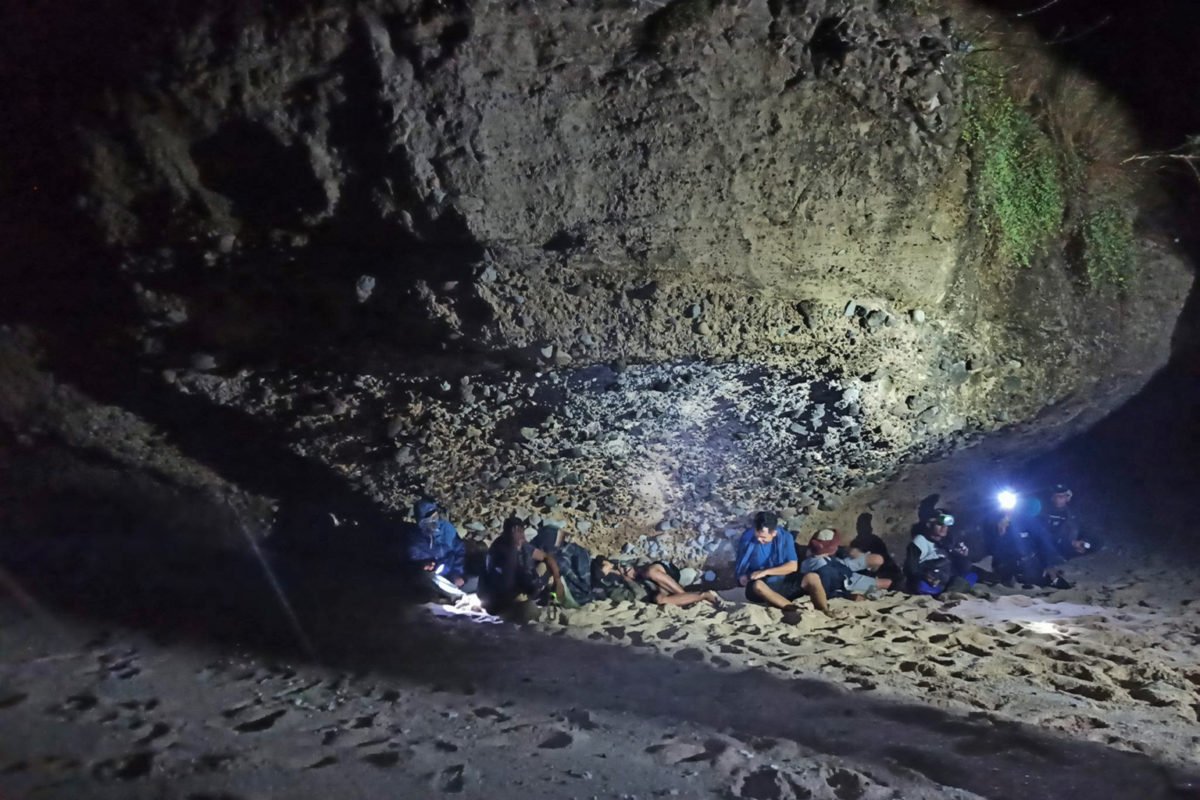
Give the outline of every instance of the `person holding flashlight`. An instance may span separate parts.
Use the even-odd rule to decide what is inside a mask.
[[[1000,513],[988,530],[994,572],[1003,585],[1011,587],[1018,582],[1025,586],[1037,585],[1071,588],[1057,567],[1064,561],[1039,520],[1023,512],[1020,499],[1015,493],[1006,490],[998,495],[997,500]]]
[[[414,503],[414,515],[416,522],[407,526],[406,539],[407,559],[418,581],[434,589],[440,594],[448,593],[439,586],[435,576],[442,578],[461,592],[470,593],[475,591],[476,580],[465,575],[465,544],[452,524],[443,518],[437,502],[427,497]]]
[[[1073,493],[1068,485],[1060,483],[1054,486],[1048,502],[1039,515],[1039,520],[1056,549],[1063,558],[1068,559],[1092,553],[1098,548],[1098,543],[1093,536],[1084,535],[1079,517],[1071,505]]]

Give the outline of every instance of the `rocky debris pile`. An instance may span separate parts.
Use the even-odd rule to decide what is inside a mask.
[[[273,421],[296,453],[327,465],[384,507],[403,513],[419,493],[429,493],[444,502],[466,537],[487,541],[497,533],[504,517],[513,512],[540,525],[560,527],[594,551],[667,558],[699,568],[725,566],[747,516],[760,508],[778,509],[789,525],[802,529],[805,513],[838,507],[844,494],[886,475],[912,452],[885,438],[864,407],[862,381],[821,373],[814,367],[770,367],[733,362],[600,366],[527,374],[511,372],[448,379],[384,376],[305,375],[244,372],[230,379],[195,370],[175,377],[177,388]]]

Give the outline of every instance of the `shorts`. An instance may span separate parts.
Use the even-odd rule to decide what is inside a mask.
[[[851,594],[867,594],[877,588],[877,579],[870,575],[855,573],[845,580],[845,591]]]
[[[764,579],[768,587],[788,600],[793,600],[803,595],[802,583],[802,576],[798,571],[787,575],[779,576],[771,576]],[[746,585],[745,595],[748,601],[761,604],[762,599],[755,593],[752,586],[753,582]]]

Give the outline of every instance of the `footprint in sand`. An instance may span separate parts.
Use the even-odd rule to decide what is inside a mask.
[[[168,724],[161,722],[157,722],[152,725],[150,732],[135,741],[135,744],[139,746],[146,746],[170,733],[171,729]]]
[[[263,732],[272,728],[277,721],[287,713],[287,709],[280,709],[236,726],[234,729],[239,734]]]
[[[568,733],[564,731],[556,731],[537,745],[541,749],[563,749],[571,746],[574,742],[574,738]]]
[[[196,761],[197,773],[222,772],[229,768],[235,760],[239,757],[233,753],[208,753],[200,756]]]
[[[492,707],[485,706],[472,709],[472,714],[478,718],[483,719],[491,719],[497,722],[505,722],[511,719],[511,717]]]
[[[381,751],[363,756],[361,760],[378,768],[383,769],[389,769],[395,767],[399,762],[401,757],[400,753],[393,751]]]
[[[9,694],[0,694],[0,710],[12,708],[25,701],[30,696],[26,693],[18,692]]]
[[[674,765],[680,763],[691,762],[708,757],[709,748],[707,746],[688,742],[677,742],[673,741],[662,744],[654,745],[646,748],[645,752],[654,756],[659,760],[668,765]]]
[[[582,730],[589,731],[598,729],[599,725],[593,721],[589,711],[581,709],[570,709],[564,716],[565,721],[569,724]]]
[[[127,781],[135,780],[149,775],[153,768],[156,753],[145,751],[133,753],[123,757],[101,761],[93,767],[92,773],[97,779],[104,780],[117,779]]]
[[[442,792],[451,793],[459,793],[464,790],[465,782],[465,765],[460,764],[450,766],[443,769],[438,775],[436,781],[437,788]]]

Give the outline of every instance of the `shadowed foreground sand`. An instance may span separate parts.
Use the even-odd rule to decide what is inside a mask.
[[[14,576],[40,603],[34,608],[8,597],[0,607],[0,798],[189,798],[522,797],[942,798],[1198,797],[1185,772],[1198,752],[1200,610],[1192,602],[1197,578],[1151,566],[1138,573],[1149,585],[1133,584],[1113,553],[1094,558],[1079,589],[1042,598],[1021,596],[941,602],[896,596],[865,604],[842,603],[840,620],[809,614],[797,628],[782,627],[773,611],[749,607],[681,609],[603,604],[522,627],[437,618],[426,608],[406,607],[378,584],[289,573],[283,579],[318,657],[299,655],[284,621],[265,613],[271,595],[241,592],[254,576],[225,570],[225,592],[214,592],[195,566],[192,581],[163,574],[114,600],[114,585],[63,577]]]

